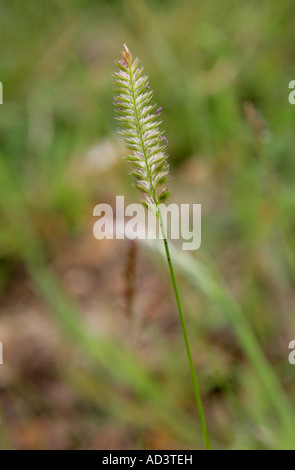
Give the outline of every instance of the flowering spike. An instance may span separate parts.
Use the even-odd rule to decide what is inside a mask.
[[[161,123],[158,119],[158,116],[161,112],[161,107],[156,108],[155,104],[151,102],[153,94],[148,83],[148,77],[144,74],[143,67],[139,67],[139,62],[137,58],[133,60],[132,55],[125,43],[122,53],[123,60],[116,63],[120,69],[114,74],[115,89],[117,94],[114,100],[115,109],[117,113],[117,119],[120,125],[120,133],[123,137],[126,147],[133,151],[133,155],[129,155],[125,158],[133,165],[133,170],[131,173],[135,180],[135,186],[144,193],[144,201],[148,203],[148,206],[157,205],[167,199],[170,194],[166,188],[161,189],[162,186],[166,185],[169,175],[169,168],[165,152],[166,148],[167,140],[161,133],[159,127]]]
[[[168,264],[178,309],[190,369],[193,382],[196,401],[198,407],[206,449],[210,450],[210,445],[206,423],[192,357],[190,345],[172,263],[161,211],[161,203],[165,202],[170,194],[166,186],[169,175],[169,169],[165,152],[167,140],[160,132],[159,127],[161,123],[158,119],[161,109],[152,104],[152,94],[148,82],[148,77],[144,75],[143,68],[139,66],[139,59],[133,59],[128,47],[124,44],[123,61],[116,62],[120,70],[115,73],[115,87],[117,94],[114,103],[118,116],[117,118],[121,126],[121,131],[126,147],[132,150],[133,154],[126,157],[133,167],[131,174],[135,180],[135,185],[144,195],[143,205],[153,212],[159,219]],[[152,111],[156,108],[156,112]]]

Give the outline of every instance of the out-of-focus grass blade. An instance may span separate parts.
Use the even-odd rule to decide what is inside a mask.
[[[181,251],[174,246],[171,248],[173,262],[180,272],[189,282],[206,296],[211,301],[218,305],[226,317],[230,326],[234,331],[241,347],[256,373],[263,387],[265,394],[269,399],[273,408],[277,413],[281,424],[286,433],[284,440],[286,445],[295,448],[293,436],[295,431],[294,411],[286,395],[274,370],[271,365],[267,360],[250,325],[242,311],[231,296],[221,280],[217,276],[212,274],[201,262],[196,260],[190,255]],[[150,240],[145,240],[147,245],[163,257],[166,256],[159,241]]]

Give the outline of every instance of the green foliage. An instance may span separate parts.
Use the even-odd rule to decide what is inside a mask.
[[[87,171],[84,157],[89,149],[106,142],[99,157],[104,164],[112,161],[107,148],[115,142],[110,79],[118,49],[125,40],[136,56],[144,57],[156,101],[160,102],[168,140],[174,201],[202,203],[202,246],[190,259],[173,250],[186,300],[185,309],[189,314],[189,331],[196,368],[201,371],[200,381],[215,449],[294,449],[293,406],[295,395],[295,368],[288,363],[288,342],[295,337],[294,303],[294,228],[295,224],[294,107],[288,103],[288,83],[294,79],[294,1],[219,1],[195,2],[130,0],[126,2],[85,0],[28,2],[14,0],[1,3],[0,28],[1,79],[4,92],[4,104],[0,106],[0,221],[0,284],[2,291],[1,319],[10,317],[11,285],[20,283],[21,266],[25,266],[27,291],[38,292],[38,302],[47,308],[65,345],[60,356],[60,384],[69,381],[77,396],[78,410],[73,420],[90,432],[81,433],[73,446],[86,448],[98,425],[113,427],[124,437],[128,428],[133,447],[144,448],[162,446],[182,448],[202,444],[202,436],[192,413],[193,402],[189,375],[184,366],[180,332],[174,325],[173,302],[162,293],[155,303],[167,302],[168,318],[155,318],[150,306],[153,322],[145,322],[143,346],[134,354],[129,337],[125,335],[96,337],[84,314],[86,301],[76,296],[74,307],[59,272],[53,273],[55,257],[74,244],[72,259],[77,259],[83,236],[91,238],[93,205],[123,193],[134,200],[125,171],[115,158],[110,169]],[[23,371],[14,367],[12,387],[7,387],[1,409],[1,418],[7,430],[1,429],[1,448],[18,446],[20,433],[15,431],[13,419],[23,404],[24,412],[17,415],[18,423],[37,412],[26,386],[20,387]],[[157,250],[149,277],[140,287],[139,304],[149,305],[149,297],[160,283],[153,276],[165,277]],[[113,284],[121,266],[121,255],[104,262],[106,271],[100,274],[99,283],[108,278]],[[110,319],[116,326],[120,312],[110,312],[109,305],[97,296],[97,317]],[[243,105],[250,101],[263,123],[258,135],[250,115],[246,116]],[[69,418],[60,414],[54,422],[57,411],[37,411],[58,428]],[[8,413],[3,404],[20,389],[13,412]],[[80,362],[74,362],[73,344],[80,349]],[[141,163],[131,155],[130,160],[136,171],[141,170]],[[42,400],[44,389],[40,386],[33,398]],[[159,192],[161,202],[168,196]]]

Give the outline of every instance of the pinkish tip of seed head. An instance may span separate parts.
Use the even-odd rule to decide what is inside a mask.
[[[130,66],[132,63],[132,57],[131,53],[128,48],[126,44],[124,44],[124,49],[122,51],[122,56],[124,60],[125,61],[127,66]]]
[[[155,115],[157,115],[161,114],[162,110],[161,106],[160,106],[155,113]]]

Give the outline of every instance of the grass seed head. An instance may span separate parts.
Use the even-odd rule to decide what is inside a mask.
[[[123,60],[117,62],[119,70],[114,75],[114,79],[116,95],[114,99],[114,104],[120,129],[125,145],[131,152],[126,158],[132,165],[131,174],[134,178],[134,184],[144,195],[144,205],[157,205],[167,200],[170,194],[167,188],[167,184],[169,176],[169,168],[166,154],[167,140],[160,129],[161,122],[159,118],[162,108],[155,105],[152,100],[153,93],[149,85],[148,78],[144,73],[143,67],[139,67],[139,59],[133,60],[132,55],[125,43],[122,53]]]

